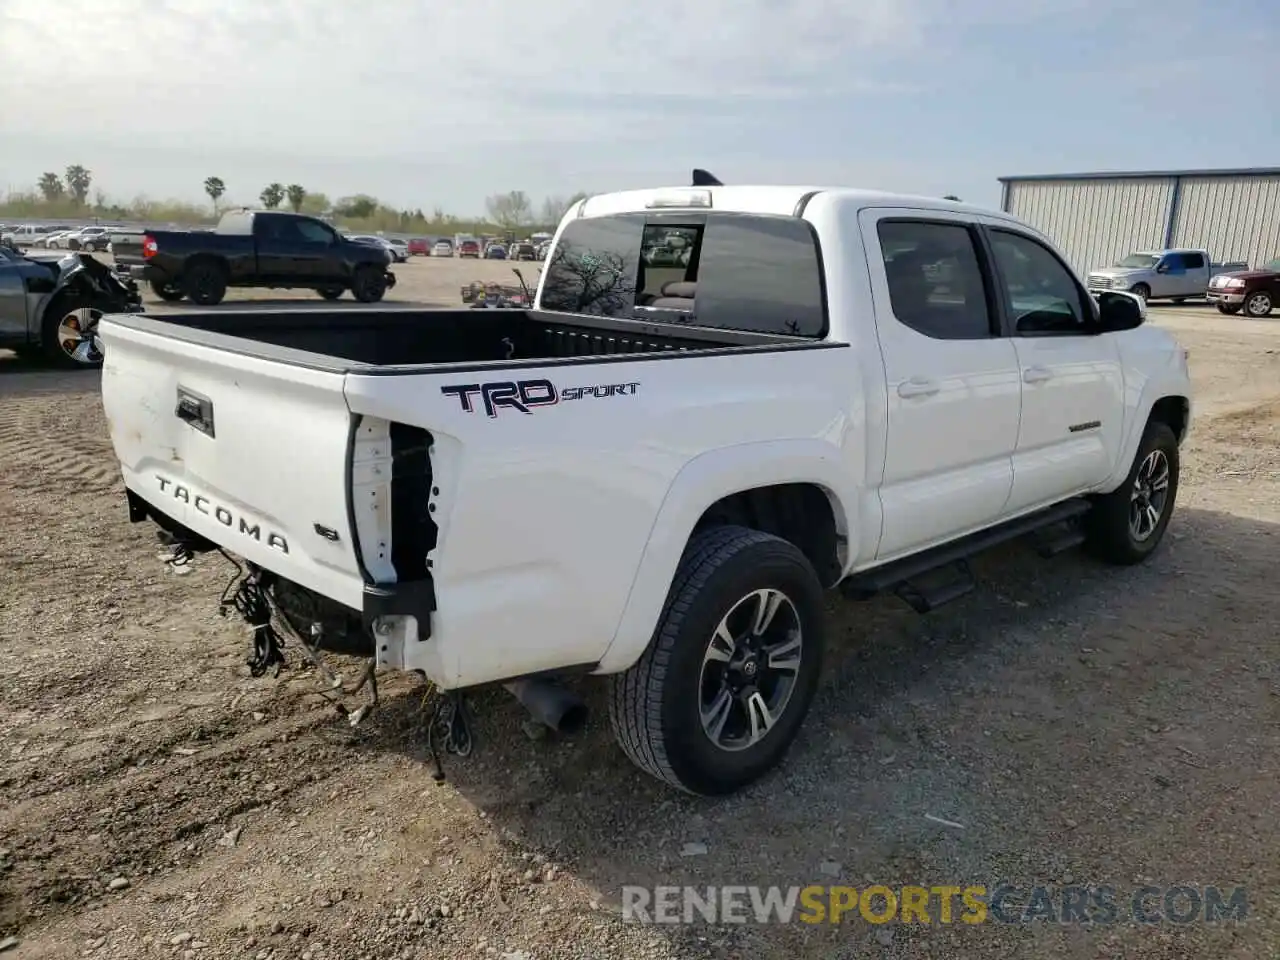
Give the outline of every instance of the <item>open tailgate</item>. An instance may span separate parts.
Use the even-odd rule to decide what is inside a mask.
[[[359,610],[364,582],[352,536],[347,491],[352,419],[343,394],[344,374],[218,349],[130,324],[113,322],[108,316],[98,328],[104,347],[102,397],[111,438],[128,489],[145,503],[203,537],[271,571]]]

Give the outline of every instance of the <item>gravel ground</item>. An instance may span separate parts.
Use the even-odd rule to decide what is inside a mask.
[[[781,771],[739,796],[715,803],[673,794],[633,769],[611,742],[598,681],[583,682],[594,717],[579,737],[533,741],[521,733],[522,710],[502,693],[476,697],[477,754],[446,762],[447,782],[433,783],[421,729],[420,688],[400,677],[383,683],[384,709],[353,731],[315,693],[315,675],[293,664],[277,679],[248,677],[245,628],[217,615],[217,599],[231,571],[220,559],[202,559],[182,576],[161,564],[151,531],[129,525],[92,374],[54,374],[0,358],[0,556],[8,587],[0,597],[0,956],[131,958],[631,958],[1082,957],[1168,958],[1275,957],[1278,944],[1280,687],[1274,651],[1280,599],[1269,590],[1280,547],[1280,323],[1236,320],[1189,307],[1154,312],[1189,348],[1199,396],[1177,513],[1162,552],[1140,569],[1104,569],[1072,553],[1047,562],[1017,544],[978,561],[979,590],[945,610],[920,618],[895,601],[832,602],[833,640],[824,681],[802,739]],[[1246,885],[1250,912],[1243,924],[1018,924],[873,926],[858,918],[843,924],[646,926],[622,921],[618,908],[623,884],[988,884],[1107,884],[1126,895],[1143,884]],[[456,303],[458,283],[505,265],[416,262],[403,266],[396,298]]]

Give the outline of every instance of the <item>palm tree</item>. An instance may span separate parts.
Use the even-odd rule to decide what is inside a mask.
[[[220,178],[216,176],[209,176],[204,182],[204,189],[206,194],[210,196],[213,206],[215,214],[217,213],[219,199],[225,194],[226,187],[224,181]]]
[[[306,189],[299,184],[291,184],[286,188],[285,192],[289,205],[295,213],[300,212],[301,207],[307,195]]]
[[[77,204],[83,204],[88,196],[92,178],[90,171],[78,164],[68,166],[65,172],[65,180],[69,191]]]
[[[38,186],[46,201],[53,201],[61,198],[66,193],[61,179],[55,172],[46,172],[41,175]]]
[[[263,189],[260,195],[260,198],[263,204],[267,209],[274,210],[279,207],[285,196],[285,189],[281,183],[273,182]]]

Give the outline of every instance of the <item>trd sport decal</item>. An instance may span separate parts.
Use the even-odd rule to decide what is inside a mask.
[[[475,412],[474,398],[478,396],[487,416],[494,419],[500,408],[507,408],[529,415],[537,408],[580,399],[635,395],[639,382],[620,383],[558,388],[547,379],[501,381],[443,386],[441,390],[444,395],[457,397],[463,412]]]

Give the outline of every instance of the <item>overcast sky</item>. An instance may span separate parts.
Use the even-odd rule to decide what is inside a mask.
[[[1276,122],[1280,4],[1274,0],[1141,0],[707,0],[624,2],[477,0],[50,0],[0,0],[0,190],[32,187],[42,172],[81,162],[108,196],[199,199],[205,176],[223,177],[230,200],[251,201],[268,181],[296,182],[333,196],[369,192],[397,206],[479,214],[487,194],[521,188],[534,197],[685,182],[691,167],[706,166],[726,182],[817,183],[943,194],[995,205],[999,175],[1084,170],[1248,166],[1280,163],[1280,123]]]

